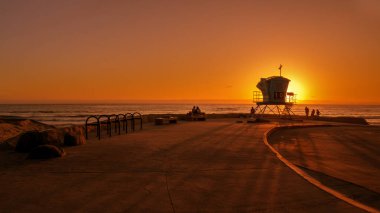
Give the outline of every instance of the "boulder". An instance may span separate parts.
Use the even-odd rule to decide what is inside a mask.
[[[82,145],[86,143],[86,138],[85,140],[84,132],[83,128],[78,126],[73,126],[75,127],[66,128],[64,131],[64,145],[67,146],[73,146]]]
[[[33,149],[40,145],[43,145],[42,141],[40,139],[40,132],[36,131],[29,131],[21,134],[17,141],[16,145],[15,150],[19,152],[29,152]]]
[[[47,159],[61,157],[65,155],[65,154],[64,150],[54,145],[39,145],[30,152],[28,158],[33,159]]]
[[[40,131],[48,129],[54,129],[55,127],[50,125],[44,124],[33,120],[21,118],[22,117],[8,116],[1,116],[0,114],[0,143],[3,142],[8,141],[6,140],[10,139],[14,140],[17,137],[23,132],[30,131]],[[10,144],[11,146],[15,146],[15,144]]]
[[[59,146],[63,145],[63,141],[62,139],[63,137],[61,132],[56,129],[50,129],[48,130],[40,131],[40,135],[42,143],[43,144],[48,144],[52,145]]]
[[[252,118],[250,119],[249,120],[248,118],[247,123],[266,123],[271,121],[261,118],[254,118],[256,119]]]
[[[16,145],[15,150],[19,152],[29,152],[38,146],[41,145],[47,144],[59,146],[62,145],[62,141],[60,133],[55,129],[49,129],[51,130],[37,131],[28,131],[21,134],[16,143]]]

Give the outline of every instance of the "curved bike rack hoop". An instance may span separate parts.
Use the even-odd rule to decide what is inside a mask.
[[[134,122],[132,123],[134,123],[133,127],[133,131],[135,128],[135,120],[139,120],[140,122],[140,131],[142,128],[142,115],[138,112],[134,112],[133,114],[133,118]]]
[[[104,124],[108,125],[106,126],[107,132],[107,133],[110,137],[111,135],[111,125],[110,116],[108,115],[100,115],[99,117],[98,115],[99,124],[100,128],[99,129],[101,129],[101,125]],[[108,120],[103,120],[103,121],[100,119],[105,118]],[[100,138],[100,130],[99,131],[99,140]]]
[[[126,133],[128,133],[128,121],[130,121],[131,125],[131,131],[134,131],[134,123],[133,114],[131,113],[127,113],[125,114],[126,120]]]
[[[112,122],[113,124],[114,122],[114,129],[115,127],[114,131],[115,133],[119,132],[120,135],[120,125],[119,116],[115,114],[112,114],[107,117],[109,117],[110,125],[110,133],[109,133],[111,137]]]
[[[89,116],[88,116],[85,122],[85,135],[87,140],[88,138],[88,126],[96,126],[96,133],[98,138],[100,139],[100,125],[99,118],[97,116],[93,115]],[[96,122],[90,123],[87,122],[92,118],[96,119]]]
[[[126,129],[127,125],[127,119],[125,114],[118,114],[117,117],[118,115],[119,127],[119,136],[120,134],[120,123],[122,123],[122,130]]]

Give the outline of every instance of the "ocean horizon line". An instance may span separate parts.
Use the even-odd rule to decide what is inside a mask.
[[[142,99],[140,100],[61,100],[63,101],[54,100],[40,101],[42,100],[32,101],[0,101],[0,105],[112,105],[135,104],[196,104],[194,105],[201,104],[244,104],[251,105],[256,103],[251,99],[183,99],[179,100],[169,99]],[[301,105],[305,105],[309,104],[314,105],[380,105],[380,102],[363,101],[357,102],[344,102],[324,100],[297,100],[296,104]]]

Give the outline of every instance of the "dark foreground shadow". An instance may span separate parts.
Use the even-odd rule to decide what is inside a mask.
[[[380,211],[380,194],[357,184],[340,179],[328,175],[317,171],[311,170],[305,167],[299,165],[295,165],[297,166],[309,175],[317,180],[326,186],[339,192],[352,199],[374,208]]]

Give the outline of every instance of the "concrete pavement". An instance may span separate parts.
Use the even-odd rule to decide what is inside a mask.
[[[376,209],[380,209],[380,153],[379,149],[380,143],[380,127],[374,126],[333,126],[331,127],[297,128],[287,129],[281,129],[271,135],[270,142],[277,151],[288,160],[325,185],[353,199]]]
[[[41,161],[22,160],[12,158],[12,162],[2,164],[0,174],[0,204],[2,212],[35,212],[39,211],[64,212],[324,212],[362,212],[362,211],[320,190],[297,175],[276,158],[263,143],[263,135],[265,131],[274,126],[274,124],[258,124],[236,123],[236,119],[223,119],[203,122],[188,122],[163,126],[147,126],[143,131],[101,140],[92,139],[84,146],[66,148],[67,155],[60,159]]]

